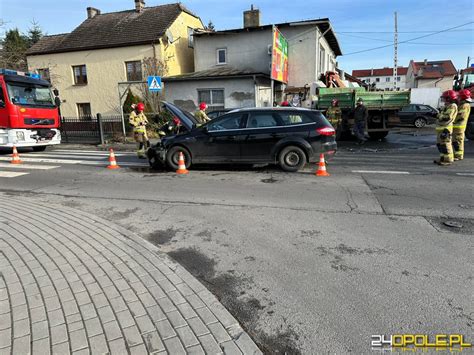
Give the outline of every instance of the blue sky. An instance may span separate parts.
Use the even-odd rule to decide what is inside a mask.
[[[349,54],[338,58],[339,66],[349,72],[353,69],[375,68],[393,65],[393,47],[351,55],[350,53],[389,44],[393,37],[393,12],[398,11],[399,32],[411,32],[399,34],[399,41],[409,39],[474,21],[474,0],[323,0],[295,0],[289,1],[267,0],[251,0],[247,1],[235,0],[182,0],[183,4],[200,16],[205,24],[211,19],[218,30],[242,27],[242,12],[249,8],[252,3],[261,10],[263,24],[327,17],[331,20],[344,53]],[[134,0],[0,0],[0,19],[6,22],[5,29],[17,27],[24,32],[29,28],[33,19],[49,34],[70,32],[86,18],[86,7],[91,6],[98,8],[104,12],[117,11],[134,8]],[[474,23],[455,30],[434,35],[399,46],[399,64],[406,66],[411,58],[421,61],[425,58],[429,60],[451,59],[457,68],[465,67],[468,55],[474,63]],[[146,6],[154,6],[174,1],[146,0]]]

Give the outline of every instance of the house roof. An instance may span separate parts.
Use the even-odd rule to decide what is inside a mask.
[[[146,7],[140,12],[132,10],[108,13],[98,14],[92,18],[88,18],[70,33],[60,35],[46,36],[28,50],[27,55],[34,55],[65,52],[118,47],[152,43],[162,37],[181,12],[185,12],[195,17],[199,18],[179,3],[151,7]]]
[[[352,71],[352,75],[356,77],[364,77],[385,76],[392,76],[393,74],[393,67],[385,67],[387,68],[368,69],[358,70],[354,70]],[[408,70],[408,67],[398,67],[397,70],[398,75],[406,75]]]
[[[225,30],[219,31],[199,31],[195,32],[194,36],[202,36],[206,35],[211,36],[218,35],[235,34],[244,32],[248,32],[266,30],[271,29],[273,25],[279,28],[283,27],[316,25],[322,33],[326,33],[324,36],[336,56],[343,55],[338,41],[334,31],[328,18],[322,18],[320,19],[315,19],[302,21],[298,21],[274,24],[266,25],[255,27],[242,28]]]
[[[241,78],[257,76],[270,78],[269,74],[262,73],[251,69],[246,69],[242,70],[233,68],[228,66],[224,66],[226,67],[221,67],[179,75],[175,76],[171,76],[162,78],[164,82],[180,81],[197,80],[220,79],[235,78]]]
[[[449,76],[453,76],[457,74],[457,70],[451,60],[430,61],[416,62],[412,60],[409,65],[411,65],[416,79],[428,79],[441,78]]]

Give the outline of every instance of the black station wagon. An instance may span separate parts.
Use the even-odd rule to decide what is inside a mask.
[[[179,151],[184,154],[186,167],[196,164],[207,163],[213,164],[226,163],[260,164],[262,163],[279,164],[283,170],[291,172],[299,171],[307,162],[314,162],[319,160],[319,153],[334,154],[337,147],[334,128],[319,111],[300,108],[283,107],[277,108],[245,108],[233,110],[203,125],[199,125],[193,115],[172,104],[164,102],[164,107],[178,120],[181,127],[174,131],[178,133],[162,138],[161,142],[151,147],[147,154],[151,167],[158,167],[164,164],[171,169],[178,169]]]

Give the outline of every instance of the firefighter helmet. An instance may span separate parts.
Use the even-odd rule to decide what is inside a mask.
[[[281,102],[280,106],[285,107],[289,107],[290,105],[288,101],[284,101],[282,102]]]
[[[199,106],[200,111],[201,110],[203,110],[207,109],[208,106],[207,105],[205,102],[201,102]]]
[[[453,90],[448,90],[444,92],[443,92],[441,97],[446,100],[453,101],[457,100],[458,96],[457,92]]]
[[[339,103],[337,99],[333,99],[332,101],[332,105],[334,106],[338,106],[338,102]]]
[[[139,112],[143,112],[145,108],[145,107],[144,103],[140,102],[136,105],[136,107]]]
[[[458,95],[461,100],[466,100],[471,98],[471,94],[470,90],[466,89],[465,89],[458,91]]]

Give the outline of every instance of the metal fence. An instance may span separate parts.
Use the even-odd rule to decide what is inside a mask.
[[[124,138],[122,118],[120,115],[112,116],[102,116],[101,114],[97,114],[97,116],[69,117],[61,117],[61,142],[68,143],[103,144],[108,140],[119,140]],[[125,126],[127,131],[129,130],[128,123]],[[128,117],[125,117],[125,121],[128,122]]]

